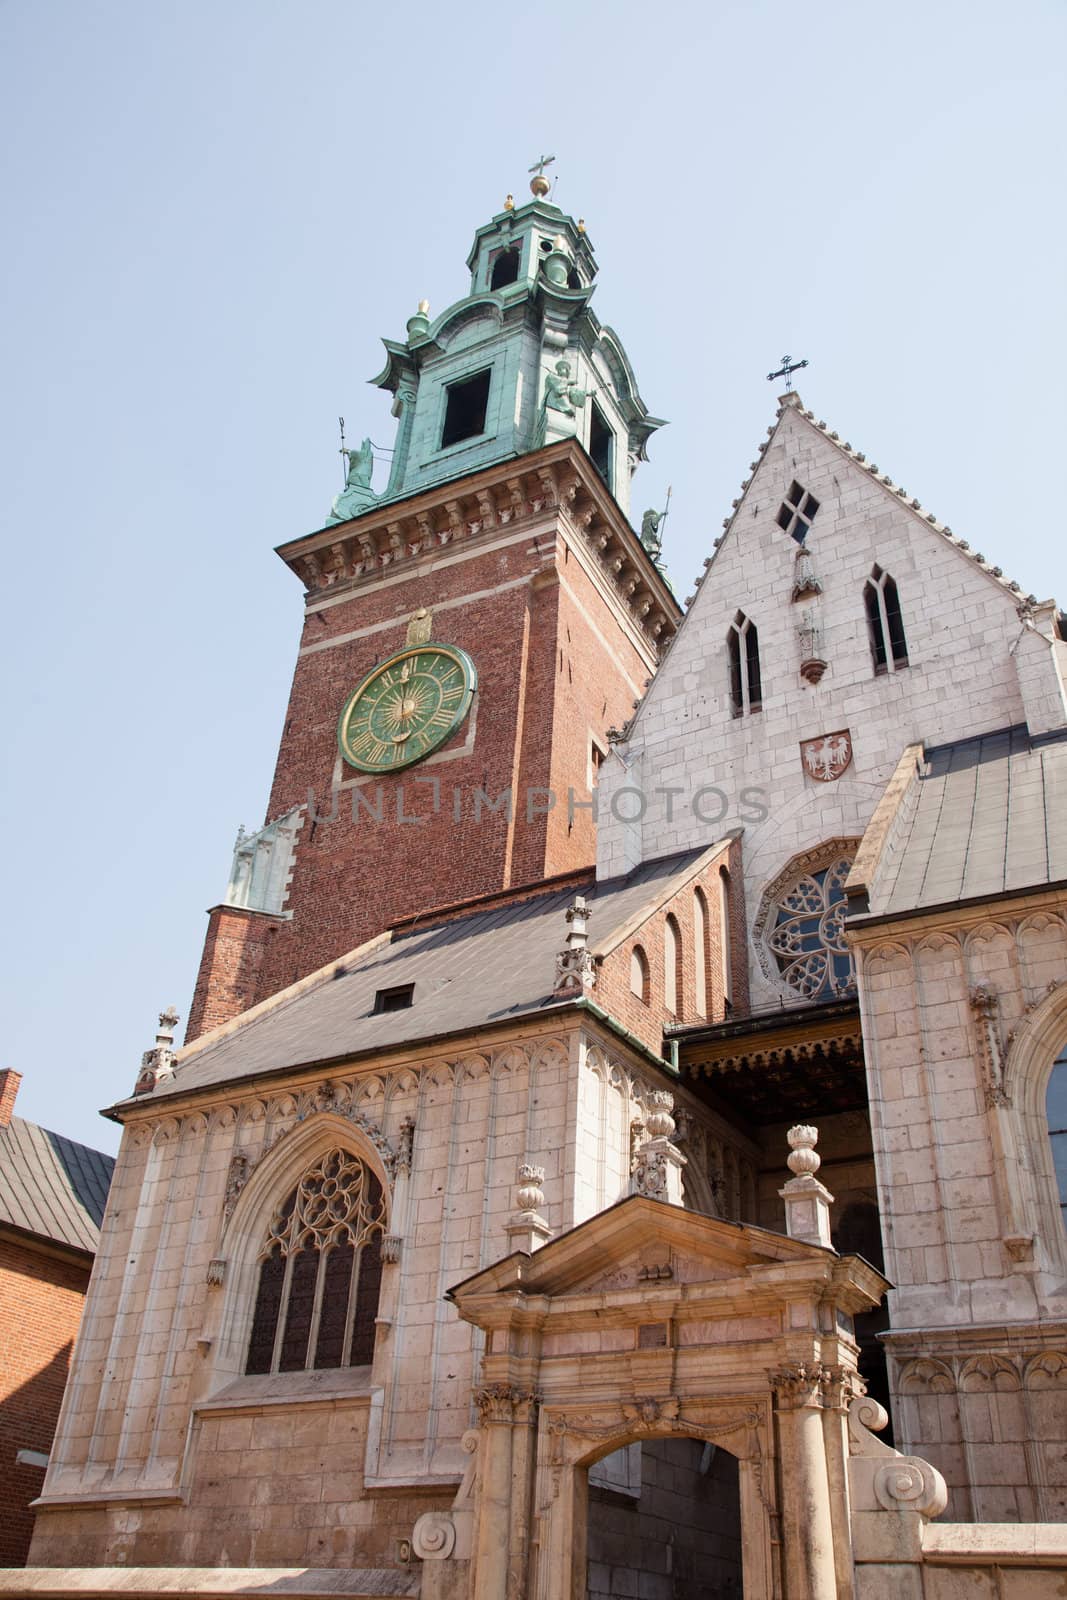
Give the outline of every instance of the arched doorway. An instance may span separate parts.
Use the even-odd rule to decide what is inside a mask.
[[[586,1568],[584,1590],[587,1600],[738,1600],[743,1596],[740,1484],[737,1459],[726,1448],[696,1437],[676,1436],[642,1439],[586,1465]]]

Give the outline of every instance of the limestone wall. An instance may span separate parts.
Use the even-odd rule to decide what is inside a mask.
[[[593,1029],[533,1029],[481,1049],[292,1081],[268,1092],[229,1092],[204,1105],[137,1106],[125,1133],[72,1376],[52,1455],[32,1558],[36,1563],[68,1564],[75,1534],[79,1561],[209,1565],[219,1562],[366,1565],[393,1560],[391,1540],[408,1535],[420,1511],[449,1504],[466,1464],[460,1438],[469,1424],[483,1336],[457,1319],[445,1290],[508,1252],[520,1162],[545,1168],[543,1212],[553,1233],[565,1230],[629,1192],[632,1124],[641,1120],[648,1093],[667,1081]],[[314,1161],[339,1144],[353,1150],[378,1172],[391,1207],[373,1367],[244,1377],[261,1246],[272,1213]],[[724,1125],[679,1087],[676,1096],[694,1131],[729,1138]],[[274,1511],[288,1493],[296,1512],[282,1524]]]
[[[938,1465],[951,1488],[950,1514],[961,1520],[1063,1520],[1067,1515],[1067,1249],[1045,1117],[1045,1089],[1054,1060],[1067,1042],[1067,896],[1050,892],[1017,903],[856,932],[871,1119],[890,1294],[891,1332],[887,1335],[897,1443]]]
[[[730,827],[744,827],[745,898],[751,929],[765,888],[794,856],[828,839],[860,837],[905,745],[920,739],[931,745],[1025,720],[1012,649],[1022,630],[1015,594],[790,404],[762,457],[683,624],[637,715],[629,742],[620,746],[601,772],[598,867],[601,876],[612,876],[647,858],[718,838]],[[909,665],[877,676],[870,649],[862,590],[876,562],[898,585]],[[758,628],[763,696],[761,711],[734,718],[730,703],[727,634],[738,610]],[[798,543],[775,522],[793,479],[821,502],[805,543],[822,592],[793,601]],[[852,739],[852,764],[835,782],[816,781],[803,770],[800,742],[847,729]],[[804,651],[797,627],[806,609],[817,615],[826,670],[818,683],[806,682],[799,670]],[[776,1001],[778,993],[753,961],[754,1004]],[[641,821],[626,823],[640,803],[623,789],[640,789],[647,805]]]

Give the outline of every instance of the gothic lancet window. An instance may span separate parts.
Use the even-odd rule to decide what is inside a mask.
[[[708,979],[709,911],[707,899],[702,889],[698,886],[694,889],[693,904],[694,946],[694,1004],[697,1015],[705,1019],[708,1015]]]
[[[864,598],[867,616],[872,657],[876,676],[908,667],[908,656],[897,586],[892,578],[876,564],[864,589]]]
[[[366,1165],[351,1153],[337,1148],[313,1164],[273,1217],[260,1256],[260,1273],[245,1371],[255,1374],[365,1365],[372,1359],[381,1274],[381,1244],[386,1208],[379,1179]]]
[[[730,629],[727,642],[728,647],[731,701],[734,718],[761,710],[762,691],[757,628],[740,610],[736,615]]]
[[[647,1004],[649,1000],[649,966],[647,958],[643,949],[638,943],[632,947],[630,967],[630,984],[631,992],[643,1002]]]
[[[724,1016],[728,1016],[733,1005],[732,938],[730,895],[731,886],[729,870],[725,867],[720,867],[719,874],[720,952],[721,970],[721,981],[724,1004]]]
[[[779,896],[767,938],[785,983],[808,999],[831,999],[854,992],[855,980],[852,960],[844,935],[844,922],[847,909],[844,886],[851,867],[851,859],[843,856],[804,872]]]
[[[664,1004],[666,1009],[677,1016],[681,1016],[682,1004],[682,958],[680,930],[674,915],[668,914],[664,926]]]
[[[1061,1212],[1067,1226],[1067,1047],[1060,1054],[1053,1066],[1046,1093],[1046,1112],[1056,1180],[1060,1199]]]

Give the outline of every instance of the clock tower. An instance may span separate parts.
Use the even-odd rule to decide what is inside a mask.
[[[623,728],[678,623],[679,609],[664,576],[629,521],[632,475],[659,420],[647,414],[621,341],[591,308],[598,268],[585,226],[546,201],[546,181],[537,177],[529,204],[506,207],[477,233],[469,258],[470,292],[435,319],[421,301],[401,341],[386,340],[387,363],[375,382],[391,394],[396,430],[388,481],[374,488],[372,443],[347,451],[348,480],[321,529],[282,546],[277,552],[305,587],[305,620],[265,826],[239,838],[225,901],[213,908],[190,1017],[189,1039],[227,1020],[381,933],[434,907],[486,897],[589,867],[595,859],[595,786],[611,728]]]

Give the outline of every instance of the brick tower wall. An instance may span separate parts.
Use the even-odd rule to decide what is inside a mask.
[[[580,803],[589,801],[593,743],[605,746],[606,728],[626,722],[651,670],[651,647],[579,557],[576,537],[554,506],[519,531],[457,551],[434,552],[410,568],[335,596],[327,592],[310,597],[267,816],[309,807],[299,834],[284,917],[257,917],[251,928],[220,907],[212,916],[187,1037],[192,1039],[367,940],[407,916],[593,863],[596,828],[590,810],[567,806],[570,789]],[[478,671],[478,690],[466,721],[441,750],[395,776],[363,777],[339,761],[336,724],[346,697],[369,670],[406,643],[409,620],[421,606],[432,610],[432,641],[466,649]],[[513,810],[492,806],[510,788]]]

